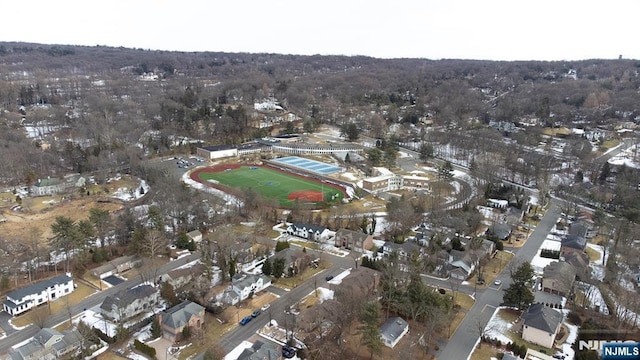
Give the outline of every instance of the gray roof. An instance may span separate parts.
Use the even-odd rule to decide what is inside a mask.
[[[508,237],[512,230],[511,225],[498,223],[493,225],[489,228],[488,232],[493,235],[500,239],[505,239]]]
[[[66,284],[73,279],[67,275],[60,275],[50,279],[44,280],[22,288],[17,289],[7,294],[6,296],[16,300],[20,300],[26,296],[34,294],[38,294],[50,287],[55,285]]]
[[[251,347],[246,349],[238,356],[237,360],[276,360],[280,358],[280,354],[275,346],[269,343],[265,342],[261,340],[256,340]]]
[[[66,352],[70,350],[74,347],[79,347],[81,340],[81,336],[77,330],[71,330],[60,332],[51,328],[43,328],[29,341],[23,345],[14,349],[10,354],[11,359],[18,360],[28,359],[32,358],[36,355],[41,357],[47,354],[53,355],[53,351],[58,352]],[[62,337],[60,341],[56,342],[49,348],[45,348],[44,345],[54,336],[60,336]]]
[[[575,222],[570,225],[568,233],[571,235],[573,235],[581,237],[586,238],[588,230],[588,227],[583,223],[579,221]]]
[[[126,289],[119,292],[113,295],[107,296],[103,302],[100,308],[109,311],[113,310],[113,306],[116,306],[116,308],[125,307],[135,301],[135,300],[147,298],[157,292],[157,291],[153,286],[149,285],[141,285],[131,289]]]
[[[292,223],[291,226],[300,229],[306,228],[309,231],[320,233],[321,233],[327,229],[327,228],[324,227],[311,224],[299,223]]]
[[[569,263],[560,261],[555,261],[557,262],[552,262],[545,266],[543,270],[543,278],[548,279],[560,279],[567,278],[571,279],[575,278],[575,268],[571,265]]]
[[[399,337],[402,333],[404,329],[408,327],[408,323],[403,319],[399,317],[394,317],[389,319],[380,327],[380,333],[384,336],[389,339],[395,339]]]
[[[569,235],[564,236],[561,241],[561,246],[566,247],[567,247],[579,250],[584,250],[586,246],[586,238],[579,236],[569,234]]]
[[[524,320],[524,325],[528,326],[550,333],[554,333],[562,320],[562,314],[554,309],[545,306],[544,304],[539,303],[537,304],[532,304],[529,308],[522,316]]]
[[[174,329],[178,329],[187,324],[191,317],[200,313],[205,308],[198,304],[189,301],[185,301],[167,310],[162,313],[162,324],[170,327]]]
[[[250,287],[256,283],[259,278],[263,278],[263,283],[266,283],[270,281],[266,276],[262,275],[247,274],[242,277],[238,279],[233,281],[233,285],[239,287],[237,288],[243,289],[249,287]]]
[[[218,145],[202,146],[201,148],[208,151],[217,151],[233,149],[237,149],[237,146],[235,145],[226,145],[222,144],[224,145]]]

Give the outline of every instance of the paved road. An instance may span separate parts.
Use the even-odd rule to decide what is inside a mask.
[[[285,311],[309,294],[317,287],[331,288],[335,285],[328,284],[325,278],[328,275],[337,275],[346,269],[353,267],[353,260],[350,256],[342,257],[325,254],[322,256],[329,257],[328,261],[332,262],[332,267],[324,271],[318,273],[314,276],[307,279],[297,287],[289,291],[278,289],[273,292],[281,297],[271,303],[270,309],[243,326],[238,326],[224,335],[220,340],[220,344],[224,347],[225,351],[230,352],[242,342],[254,335],[257,331],[268,323],[271,319],[275,319],[281,327],[293,328],[295,324],[295,316],[285,313]]]
[[[106,297],[119,291],[133,287],[142,283],[142,279],[137,276],[118,285],[94,294],[86,298],[81,302],[70,307],[71,315],[65,310],[52,315],[46,320],[45,327],[53,327],[65,321],[68,321],[70,316],[72,317],[78,315],[86,308],[90,308],[101,304]],[[0,354],[8,352],[12,346],[33,337],[40,329],[37,325],[31,325],[27,327],[11,334],[7,334],[6,338],[0,339]],[[189,256],[164,264],[158,271],[158,275],[163,274],[187,263],[200,258],[199,251]]]
[[[479,293],[477,300],[446,345],[439,353],[438,358],[443,359],[467,359],[475,348],[480,335],[478,328],[478,324],[486,324],[491,317],[497,307],[502,303],[503,289],[511,284],[511,280],[509,274],[508,266],[505,266],[502,272],[496,277],[503,282],[501,286],[490,285],[483,293]],[[519,250],[516,258],[530,262],[560,216],[560,209],[557,205],[552,205],[533,232],[525,244]]]

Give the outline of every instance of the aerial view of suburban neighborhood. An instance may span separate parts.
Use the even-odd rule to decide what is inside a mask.
[[[640,62],[636,60],[524,61],[385,59],[362,56],[288,55],[257,53],[159,51],[120,47],[56,45],[0,41],[0,258],[0,359],[149,359],[170,360],[384,359],[497,360],[600,359],[611,342],[640,342]]]

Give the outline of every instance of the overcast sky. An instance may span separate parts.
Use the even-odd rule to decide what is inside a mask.
[[[637,18],[640,11],[640,0],[591,1],[587,0],[328,0],[317,1],[303,0],[32,0],[26,1],[9,0],[10,4],[3,4],[0,25],[0,40],[53,44],[122,46],[149,49],[192,51],[263,52],[287,54],[362,55],[384,58],[415,57],[433,59],[451,58],[505,60],[577,60],[597,58],[610,59],[619,57],[640,59]]]

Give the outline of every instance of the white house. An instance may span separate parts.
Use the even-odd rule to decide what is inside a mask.
[[[202,233],[198,230],[194,230],[187,233],[186,232],[187,237],[195,243],[197,244],[201,242],[203,238],[203,237]]]
[[[381,327],[380,330],[380,334],[383,342],[386,347],[394,348],[400,340],[409,330],[409,326],[407,322],[403,319],[399,317],[389,318]]]
[[[47,280],[41,281],[25,287],[14,290],[6,295],[6,300],[3,305],[3,310],[12,315],[15,316],[27,311],[37,306],[69,294],[74,290],[74,283],[69,273],[55,277]]]
[[[288,234],[312,241],[320,242],[324,242],[332,236],[333,232],[328,229],[327,228],[310,224],[292,223],[287,228],[287,232]]]
[[[271,280],[267,277],[263,275],[242,274],[237,279],[232,280],[232,285],[225,293],[224,297],[225,297],[224,301],[233,305],[248,298],[251,295],[263,290],[271,285]]]

